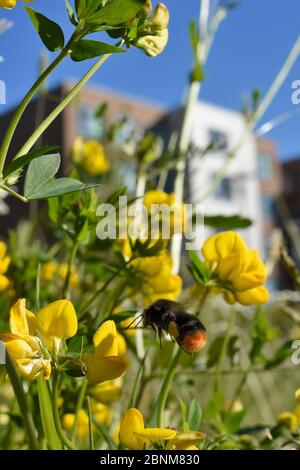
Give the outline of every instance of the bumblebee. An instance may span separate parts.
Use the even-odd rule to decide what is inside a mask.
[[[188,354],[192,354],[200,351],[205,346],[206,340],[206,330],[204,326],[196,316],[186,312],[183,306],[177,302],[164,299],[160,299],[145,309],[142,315],[143,319],[143,327],[152,327],[152,328],[158,336],[161,344],[162,331],[167,332],[177,343],[182,350]]]

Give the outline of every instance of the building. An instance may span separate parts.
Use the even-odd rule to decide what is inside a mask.
[[[296,158],[289,161],[282,163],[282,168],[284,183],[284,196],[291,216],[294,221],[300,229],[300,158]]]
[[[295,158],[282,164],[282,168],[284,184],[284,198],[285,202],[283,206],[281,206],[281,216],[282,226],[286,237],[286,241],[289,251],[300,269],[300,258],[299,254],[300,250],[300,158]]]
[[[257,249],[266,256],[271,232],[276,223],[275,216],[275,200],[280,190],[280,170],[276,158],[276,149],[271,142],[257,141],[245,132],[245,121],[241,113],[199,101],[194,113],[191,137],[191,145],[197,150],[194,157],[189,159],[186,181],[186,195],[189,202],[196,204],[209,191],[219,171],[227,162],[233,151],[237,150],[235,157],[231,159],[224,177],[218,186],[204,202],[206,215],[239,215],[251,219],[252,225],[242,233],[249,245]],[[152,129],[159,133],[166,141],[173,132],[180,129],[183,113],[181,108],[168,112],[161,107],[139,98],[120,94],[109,89],[90,86],[82,90],[79,95],[64,111],[47,130],[37,146],[54,145],[58,146],[66,169],[68,164],[68,154],[76,136],[80,135],[85,138],[101,139],[106,126],[119,118],[126,117],[127,121],[118,138],[124,141],[129,134],[142,135],[145,130]],[[11,147],[11,157],[16,154],[21,144],[25,141],[42,118],[54,109],[57,104],[72,88],[73,82],[67,82],[46,94],[42,95],[28,107],[20,124]],[[117,164],[113,164],[114,178],[117,184],[124,185],[124,177],[126,186],[134,185],[135,175],[133,167],[118,159]],[[25,205],[9,197],[10,204],[14,206],[10,215],[1,217],[1,226],[3,230],[14,225],[16,220],[27,215]],[[0,140],[12,116],[12,111],[0,117]],[[104,102],[108,105],[106,113],[100,118],[95,113]],[[173,190],[171,178],[166,187]]]
[[[199,102],[194,113],[191,135],[190,139],[192,146],[199,149],[199,156],[194,157],[189,160],[188,172],[186,180],[186,191],[191,202],[195,204],[200,201],[209,193],[208,197],[204,201],[204,208],[206,215],[239,215],[251,219],[252,225],[241,232],[249,245],[265,254],[263,238],[261,200],[261,189],[257,149],[255,139],[246,133],[245,121],[241,113],[226,109],[207,103]],[[172,130],[179,129],[182,119],[182,109],[177,109],[163,117],[157,128],[162,128],[162,134],[166,139]],[[211,191],[212,186],[218,172],[228,163],[227,158],[231,160],[226,170],[226,174],[216,189]],[[237,149],[235,157],[231,158],[232,153]]]
[[[277,149],[273,141],[267,140],[257,140],[257,147],[258,169],[258,175],[260,183],[260,202],[262,214],[262,232],[264,249],[266,253],[269,251],[272,232],[274,229],[280,225],[277,205],[278,199],[282,195],[283,185],[283,177],[280,163],[279,162]]]
[[[103,87],[88,86],[82,90],[72,102],[49,127],[38,142],[36,147],[50,146],[57,146],[62,157],[62,163],[61,174],[68,166],[68,155],[75,138],[79,135],[85,138],[101,139],[105,126],[118,118],[127,117],[126,125],[122,129],[123,134],[118,137],[124,140],[129,133],[134,132],[141,135],[147,128],[151,128],[163,115],[165,111],[161,106],[150,103],[143,99],[122,94]],[[28,106],[17,129],[10,148],[8,159],[13,158],[21,146],[29,137],[38,124],[49,114],[72,88],[75,83],[67,82],[54,89],[41,95]],[[6,198],[5,204],[10,204],[11,210],[9,214],[1,216],[0,233],[4,234],[7,230],[15,225],[16,221],[27,216],[28,212],[28,206],[14,198]],[[124,185],[124,175],[127,179],[128,186],[135,183],[133,171],[128,171],[128,165],[123,166],[121,161],[117,165],[113,165],[116,180],[120,176],[120,185]],[[6,129],[15,111],[11,110],[0,117],[0,141],[3,137]],[[97,109],[104,103],[108,105],[105,118],[100,119],[95,116]]]

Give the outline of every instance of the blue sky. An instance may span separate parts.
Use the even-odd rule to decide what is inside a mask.
[[[300,32],[300,19],[299,0],[241,0],[241,6],[233,11],[222,25],[217,36],[205,70],[206,77],[200,97],[207,101],[234,109],[240,109],[243,95],[256,88],[266,91]],[[197,18],[199,0],[163,0],[171,12],[170,40],[166,50],[159,58],[151,59],[138,50],[130,50],[127,54],[114,56],[95,76],[92,81],[97,84],[111,87],[123,92],[141,96],[149,100],[163,104],[168,107],[176,106],[182,99],[191,63],[191,56],[187,33],[189,19]],[[39,53],[42,49],[42,45],[20,3],[17,8],[12,11],[1,10],[0,16],[14,21],[14,27],[0,37],[0,52],[5,58],[5,62],[0,65],[0,79],[7,82],[7,105],[0,110],[4,111],[16,103],[31,85],[37,73]],[[281,159],[288,159],[300,155],[300,113],[296,117],[286,122],[267,135],[277,142]],[[267,120],[287,111],[300,111],[300,106],[293,105],[291,101],[291,83],[295,80],[300,80],[300,60],[298,60],[291,73],[263,120]],[[35,0],[34,7],[60,23],[68,35],[71,30],[65,11],[63,0]],[[49,84],[55,84],[66,78],[79,78],[88,67],[90,61],[78,64],[67,59],[53,75]]]

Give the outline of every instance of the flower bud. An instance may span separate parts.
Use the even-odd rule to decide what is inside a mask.
[[[148,18],[150,15],[152,11],[152,4],[151,0],[147,0],[143,7],[140,11],[137,16],[139,18]]]
[[[167,44],[169,35],[168,33],[168,29],[165,29],[161,31],[160,30],[159,34],[140,37],[136,42],[135,45],[140,48],[143,49],[146,54],[151,57],[155,57],[163,51]]]
[[[155,9],[153,16],[151,20],[152,25],[160,28],[163,29],[167,28],[169,23],[169,19],[170,17],[168,9],[163,3],[159,3]]]

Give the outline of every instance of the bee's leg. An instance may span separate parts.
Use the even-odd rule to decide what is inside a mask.
[[[158,328],[158,335],[160,346],[161,350],[162,348],[162,329],[160,328]]]
[[[157,332],[157,331],[156,327],[152,324],[150,324],[150,325],[154,332],[154,338],[156,338]]]
[[[176,342],[174,337],[169,333],[170,338],[173,344]]]

